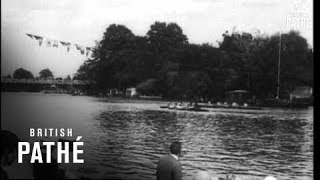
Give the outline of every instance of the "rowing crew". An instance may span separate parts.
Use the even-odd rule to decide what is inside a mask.
[[[234,101],[231,105],[226,102],[222,103],[221,102],[217,102],[217,106],[227,107],[231,107],[229,106],[234,107],[239,107],[241,106],[237,103],[235,102]],[[243,103],[243,107],[248,107],[248,104],[247,103]]]
[[[187,104],[184,104],[184,103],[180,101],[181,102],[169,102],[166,107],[170,109],[184,109],[193,108],[197,108],[198,106],[198,104],[197,103],[193,103],[191,102]]]

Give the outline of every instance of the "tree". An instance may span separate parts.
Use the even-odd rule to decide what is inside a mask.
[[[88,79],[96,81],[101,88],[117,88],[120,90],[124,90],[130,86],[134,86],[152,76],[153,70],[152,66],[153,66],[151,54],[149,52],[146,37],[136,36],[125,26],[112,24],[107,28],[101,41],[97,43],[93,55],[93,59],[89,59],[82,65],[80,67],[75,77],[79,79]]]
[[[135,87],[144,94],[160,94],[166,98],[181,98],[193,100],[200,99],[220,98],[224,96],[226,91],[237,89],[247,89],[258,97],[264,98],[268,96],[275,97],[277,85],[277,77],[279,50],[279,34],[262,36],[258,34],[254,36],[249,33],[239,33],[235,32],[231,34],[225,33],[219,47],[214,47],[209,44],[194,44],[188,43],[188,39],[179,26],[175,23],[155,22],[145,36],[136,36],[126,26],[113,24],[108,27],[101,41],[97,42],[92,59],[87,59],[79,68],[73,79],[94,80],[101,89],[116,88],[121,91],[129,87]],[[306,40],[298,32],[292,31],[282,34],[281,59],[281,91],[290,90],[298,85],[313,85],[313,51],[309,49]]]
[[[99,42],[97,42],[96,47],[93,54],[94,59],[98,59],[102,61],[106,61],[113,53],[113,52],[121,50],[126,48],[130,46],[130,42],[134,36],[130,29],[129,30],[126,26],[122,25],[111,24],[106,30],[106,32],[104,32],[103,39]]]
[[[20,69],[15,70],[13,76],[14,79],[34,79],[34,78],[33,74],[29,71],[22,68],[18,68]]]
[[[51,71],[47,68],[45,69],[44,69],[39,72],[40,78],[48,79],[49,78],[53,78],[54,77]]]
[[[167,24],[164,22],[155,22],[154,24],[150,26],[150,30],[147,33],[147,38],[149,43],[153,49],[154,50],[160,52],[164,52],[170,49],[178,46],[183,44],[187,44],[188,43],[188,39],[186,35],[184,35],[182,29],[175,23],[171,23]]]
[[[157,87],[156,83],[157,85],[157,80],[155,79],[149,79],[137,85],[137,91],[143,94],[147,95],[151,95],[159,93],[158,92]]]
[[[9,74],[3,77],[5,79],[12,79],[11,75]]]
[[[224,86],[226,91],[236,89],[249,89],[248,84],[248,66],[250,54],[250,51],[253,46],[254,41],[253,37],[250,33],[242,32],[244,33],[233,32],[231,35],[227,33],[223,33],[223,41],[221,42],[219,47],[224,55],[224,68],[226,77]]]
[[[249,90],[259,97],[263,98],[268,96],[271,97],[276,97],[277,87],[278,63],[279,59],[280,33],[270,36],[256,37],[253,41],[248,54],[248,60],[244,64],[248,78],[250,86]],[[290,31],[290,32],[281,34],[281,49],[280,57],[281,61],[280,70],[280,95],[292,90],[297,86],[302,85],[312,85],[312,76],[313,72],[311,67],[313,67],[313,58],[310,58],[310,50],[308,49],[308,45],[306,41],[298,32]]]
[[[95,72],[99,70],[97,66],[97,62],[93,60],[86,60],[79,68],[73,78],[73,80],[94,80],[96,78],[95,73]]]
[[[308,67],[308,64],[312,62],[308,59],[309,54],[309,50],[307,40],[300,35],[298,31],[290,31],[290,32],[282,35],[281,40],[281,63],[280,70],[281,90],[285,90],[292,91],[297,86],[306,85],[310,85],[307,78],[309,78],[313,68]],[[271,38],[279,38],[279,36],[275,36]]]
[[[71,81],[71,76],[69,75],[67,75],[65,79],[67,81]]]
[[[174,51],[176,51],[183,48],[182,46],[186,45],[188,44],[188,40],[187,36],[183,34],[183,32],[181,28],[178,24],[174,23],[170,23],[160,22],[156,21],[155,23],[150,26],[150,30],[148,31],[146,36],[150,50],[153,54],[153,62],[155,67],[155,71],[160,71],[162,66],[166,64],[168,60],[173,60],[174,62],[175,55]]]

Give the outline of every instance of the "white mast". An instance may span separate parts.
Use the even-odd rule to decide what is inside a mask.
[[[281,54],[281,33],[280,31],[280,35],[279,40],[280,38],[279,45],[279,50],[278,65],[278,72],[277,87],[277,94],[276,99],[279,99],[280,89],[280,66],[281,60],[280,62],[281,58],[280,60]]]

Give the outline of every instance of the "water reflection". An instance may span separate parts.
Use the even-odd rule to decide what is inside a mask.
[[[97,141],[93,141],[97,158],[98,165],[104,167],[102,178],[124,178],[130,177],[134,179],[154,179],[156,163],[159,157],[165,153],[170,142],[174,140],[180,140],[183,144],[184,157],[181,159],[184,170],[184,178],[190,177],[199,170],[209,170],[218,174],[224,174],[228,172],[256,177],[261,177],[267,174],[273,174],[284,179],[294,179],[298,177],[312,177],[312,142],[308,132],[312,131],[310,123],[304,119],[285,117],[279,119],[265,115],[260,117],[223,114],[176,113],[178,112],[145,110],[141,111],[120,111],[105,111],[95,118],[98,122],[95,127]]]
[[[313,179],[313,109],[302,110],[269,109],[258,111],[252,111],[213,109],[209,112],[194,113],[188,112],[165,110],[159,108],[159,103],[153,102],[127,102],[123,100],[119,102],[115,101],[106,103],[96,98],[61,95],[25,94],[2,94],[1,109],[2,128],[14,131],[20,137],[28,137],[28,127],[72,127],[76,135],[82,135],[85,144],[84,149],[85,163],[72,166],[72,171],[79,176],[93,178],[149,179],[155,179],[156,164],[160,156],[166,153],[169,145],[174,139],[182,142],[185,154],[181,159],[184,179],[188,179],[200,170],[208,170],[220,175],[230,172],[235,174],[253,177],[262,177],[268,174],[276,175],[280,179]],[[24,126],[17,127],[16,124],[20,124]]]

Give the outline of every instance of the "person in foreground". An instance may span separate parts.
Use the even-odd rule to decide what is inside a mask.
[[[8,179],[9,179],[8,174],[4,169],[9,166],[11,166],[17,157],[18,147],[19,138],[13,133],[9,131],[5,130],[1,130],[1,172],[1,180]]]
[[[170,153],[160,158],[158,162],[156,174],[156,179],[159,180],[181,180],[182,178],[182,172],[181,165],[179,161],[179,157],[181,153],[181,143],[177,141],[174,141],[170,146]]]

